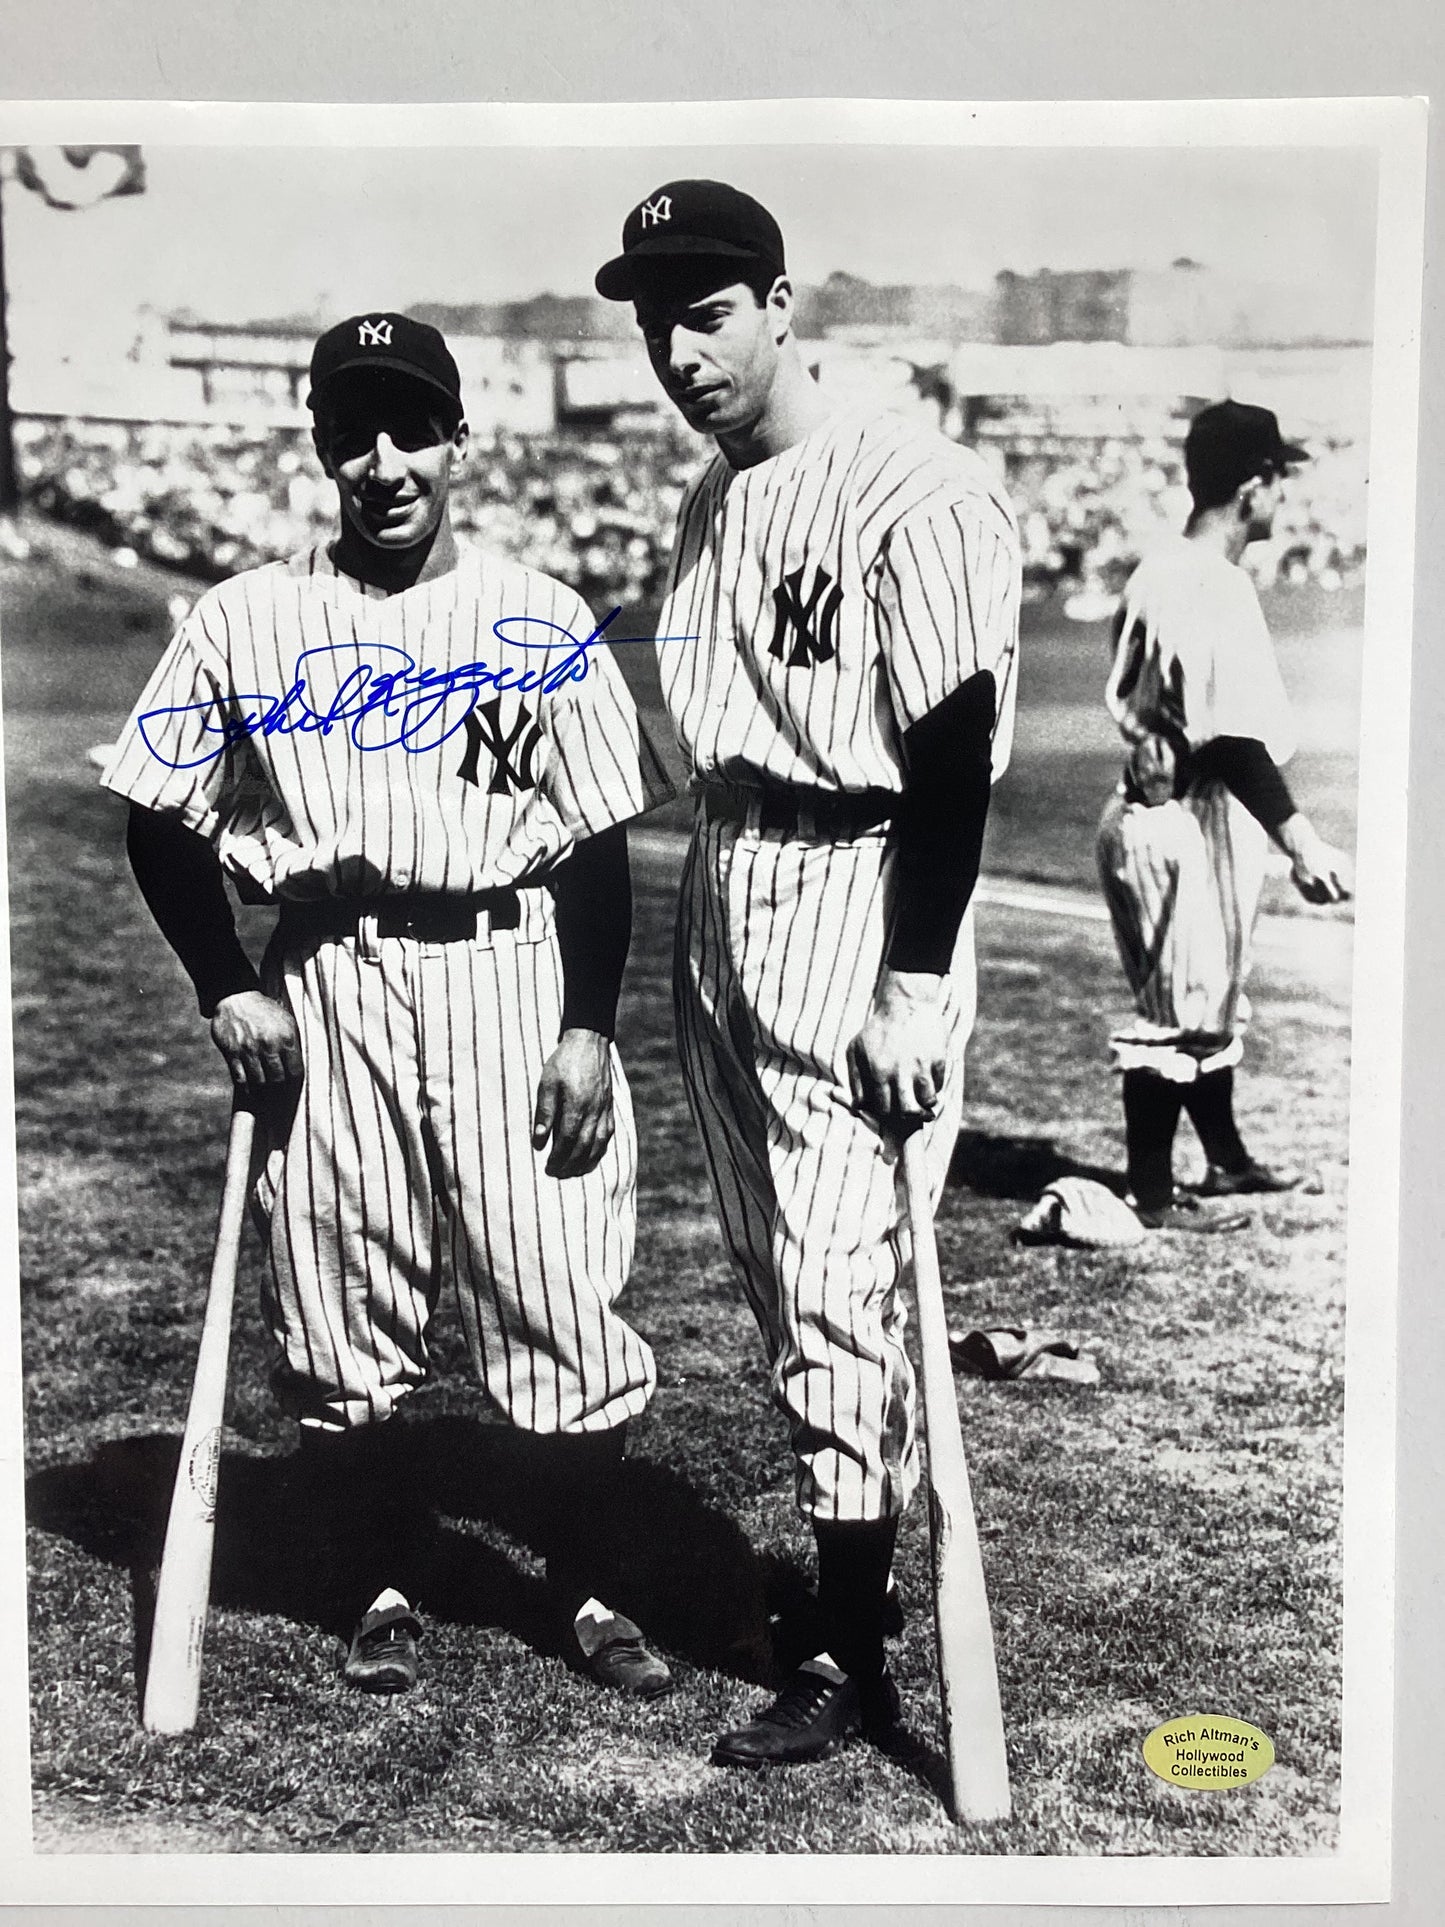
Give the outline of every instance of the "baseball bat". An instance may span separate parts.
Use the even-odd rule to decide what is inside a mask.
[[[921,1362],[922,1403],[927,1441],[927,1484],[937,1656],[954,1819],[1007,1820],[1012,1806],[992,1627],[949,1350],[923,1134],[917,1130],[904,1141],[902,1154],[905,1206],[911,1234]]]
[[[145,1729],[166,1735],[189,1731],[198,1712],[203,1644],[208,1614],[219,1464],[235,1284],[251,1166],[255,1118],[249,1098],[238,1091],[231,1116],[223,1189],[206,1308],[170,1509],[157,1588],[142,1713]]]

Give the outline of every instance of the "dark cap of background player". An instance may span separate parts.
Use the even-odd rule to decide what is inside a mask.
[[[1191,422],[1184,447],[1187,481],[1196,499],[1225,503],[1243,483],[1269,472],[1281,473],[1291,464],[1309,460],[1307,450],[1283,440],[1276,415],[1267,408],[1228,400],[1202,409]]]
[[[682,261],[735,261],[762,265],[776,276],[785,273],[783,236],[773,216],[754,198],[724,183],[690,179],[665,183],[630,211],[622,228],[622,253],[606,263],[594,278],[598,293],[610,300],[631,300],[661,266]]]
[[[418,381],[445,395],[460,415],[462,407],[459,370],[439,330],[397,312],[353,316],[323,333],[314,346],[310,364],[307,406],[314,411],[323,392],[333,389],[339,378],[360,371],[384,372]]]

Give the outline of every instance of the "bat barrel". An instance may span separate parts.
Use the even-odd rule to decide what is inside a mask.
[[[905,1201],[911,1234],[927,1450],[929,1506],[940,1688],[955,1819],[1007,1820],[1012,1807],[993,1634],[950,1356],[923,1135],[917,1131],[904,1142],[902,1153]]]
[[[232,1112],[225,1175],[207,1300],[193,1384],[170,1508],[151,1631],[142,1719],[147,1730],[168,1735],[191,1729],[198,1713],[203,1643],[208,1612],[217,1487],[235,1284],[251,1171],[255,1118],[249,1103],[238,1093]]]

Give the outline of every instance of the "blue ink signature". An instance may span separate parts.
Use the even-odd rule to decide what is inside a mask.
[[[413,755],[436,749],[461,728],[486,691],[551,694],[589,675],[589,651],[597,642],[696,641],[696,636],[646,638],[605,635],[621,610],[619,605],[582,639],[562,625],[536,616],[501,617],[493,625],[493,633],[504,648],[555,653],[561,639],[571,646],[561,660],[543,672],[474,661],[444,671],[422,668],[403,648],[361,640],[309,649],[298,654],[290,687],[281,695],[247,693],[143,712],[137,722],[149,752],[167,767],[178,770],[202,767],[236,744],[257,736],[316,734],[326,737],[344,724],[355,747],[368,752],[399,748]],[[203,737],[216,739],[198,754],[178,757],[158,740],[186,719],[196,719]],[[553,633],[548,640],[529,640],[517,631],[541,628]],[[363,658],[343,671],[342,657]]]

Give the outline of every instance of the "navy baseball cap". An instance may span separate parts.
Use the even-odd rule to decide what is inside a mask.
[[[632,209],[622,227],[622,253],[605,264],[594,277],[597,293],[610,300],[630,300],[661,265],[692,259],[760,263],[777,275],[785,273],[783,236],[773,216],[754,198],[726,184],[709,180],[677,180],[666,183]]]
[[[1281,472],[1291,464],[1309,460],[1306,449],[1284,441],[1275,413],[1264,407],[1228,400],[1202,409],[1191,422],[1184,445],[1186,472],[1191,489],[1221,501],[1228,499],[1240,485],[1271,469]]]
[[[351,317],[328,330],[316,341],[310,363],[307,406],[315,410],[319,393],[345,374],[360,370],[388,372],[422,382],[443,394],[460,410],[461,404],[460,373],[441,333],[436,328],[399,313],[385,312]]]

